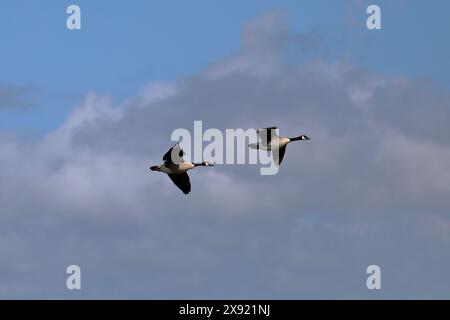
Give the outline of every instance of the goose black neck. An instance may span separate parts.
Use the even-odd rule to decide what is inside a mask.
[[[203,166],[207,166],[207,163],[206,162],[202,162],[200,163],[194,163],[194,167]]]
[[[297,136],[299,137],[289,138],[290,141],[298,141],[303,140],[302,137],[303,136]]]

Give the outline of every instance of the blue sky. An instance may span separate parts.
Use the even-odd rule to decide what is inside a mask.
[[[285,1],[281,0],[221,1],[4,1],[0,5],[0,264],[0,298],[253,298],[449,298],[450,289],[450,167],[450,62],[448,1],[374,1],[382,10],[382,31],[368,31],[365,24],[368,1]],[[165,175],[148,171],[149,166],[158,164],[171,144],[170,135],[176,128],[192,129],[194,120],[203,120],[203,128],[243,128],[277,126],[288,136],[307,134],[313,140],[290,146],[277,176],[259,176],[259,166],[221,165],[195,170],[191,175],[192,193],[185,197]],[[65,289],[65,268],[71,264],[81,265],[84,287],[79,293]],[[66,6],[76,2],[82,10],[82,31],[66,30]],[[366,267],[375,263],[382,267],[382,291],[366,290]]]
[[[77,1],[82,10],[82,31],[68,31],[65,27],[65,8],[74,2],[45,0],[40,2],[22,1],[3,1],[0,19],[2,58],[0,62],[1,80],[13,85],[31,87],[32,101],[26,110],[5,109],[1,111],[0,127],[4,129],[38,132],[47,132],[61,123],[69,111],[89,92],[106,92],[118,100],[131,95],[144,83],[156,80],[171,80],[191,75],[203,69],[211,62],[238,49],[240,31],[244,21],[269,9],[283,9],[289,12],[291,29],[298,31],[315,31],[323,37],[328,54],[335,58],[342,58],[381,74],[401,74],[430,80],[447,87],[450,83],[450,70],[446,62],[450,53],[450,44],[443,36],[450,27],[446,14],[450,9],[449,1],[376,1],[382,10],[383,30],[370,32],[365,27],[367,1],[230,1],[214,2],[202,0],[188,1],[133,1],[133,5],[118,1]]]

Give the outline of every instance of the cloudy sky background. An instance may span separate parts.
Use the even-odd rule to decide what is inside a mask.
[[[0,117],[0,298],[13,298],[450,298],[450,235],[450,74],[448,59],[450,44],[442,40],[450,25],[445,15],[450,5],[444,1],[380,1],[383,31],[368,31],[365,26],[367,1],[230,1],[220,5],[198,0],[190,2],[172,1],[165,4],[138,1],[134,4],[78,1],[82,11],[82,31],[65,30],[65,7],[71,3],[48,1],[37,3],[6,1],[1,10]],[[175,128],[193,129],[193,120],[202,120],[204,128],[247,128],[277,125],[287,137],[305,133],[312,137],[311,143],[291,144],[277,176],[259,176],[259,166],[220,165],[191,172],[192,194],[185,196],[164,175],[148,172],[172,143],[169,136]],[[65,289],[66,266],[78,263],[82,270],[82,290],[75,292]],[[369,291],[366,287],[366,268],[375,263],[382,269],[382,291]]]

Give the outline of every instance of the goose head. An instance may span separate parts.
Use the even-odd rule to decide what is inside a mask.
[[[300,141],[311,140],[308,136],[304,135],[302,135],[294,138],[290,138],[290,141]]]

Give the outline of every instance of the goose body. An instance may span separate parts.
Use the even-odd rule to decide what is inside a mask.
[[[160,165],[156,166],[151,166],[149,170],[156,171],[166,173],[175,185],[185,194],[191,193],[191,185],[189,176],[186,172],[199,166],[209,166],[213,165],[207,162],[198,163],[194,163],[188,162],[183,160],[184,151],[180,148],[181,147],[177,144],[168,151],[163,157],[164,162]]]
[[[155,170],[168,174],[179,174],[184,173],[191,169],[195,167],[192,163],[188,162],[183,162],[177,165],[171,164],[169,164],[165,162],[160,167],[159,165],[159,170]]]
[[[268,151],[272,151],[272,154],[275,164],[280,165],[284,157],[286,150],[288,144],[294,141],[299,141],[310,140],[310,138],[305,135],[298,136],[293,138],[283,137],[278,136],[276,132],[277,127],[270,127],[257,130],[260,142],[251,144],[248,146],[253,149]]]

